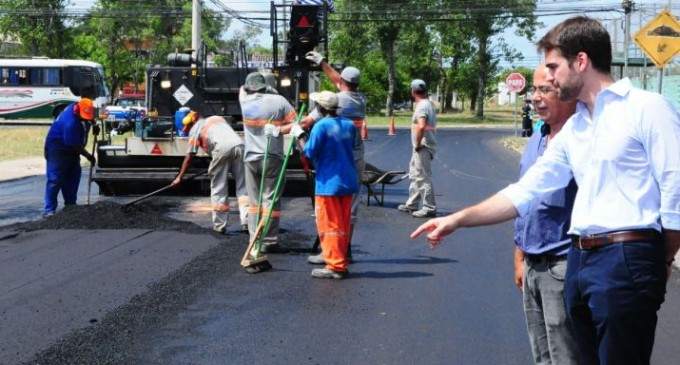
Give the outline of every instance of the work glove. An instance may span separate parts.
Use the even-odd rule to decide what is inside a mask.
[[[118,131],[115,129],[110,132],[110,137],[112,138],[118,135]]]
[[[292,127],[292,128],[289,134],[294,137],[297,138],[298,138],[304,134],[305,132],[303,128],[300,125],[296,124]]]
[[[94,166],[96,163],[96,159],[93,154],[88,154],[86,157],[91,164],[92,165]]]
[[[318,66],[324,61],[324,57],[318,52],[314,51],[309,51],[305,56],[306,59],[312,62],[317,66]]]
[[[280,128],[272,124],[266,124],[264,127],[264,135],[267,137],[278,137],[280,134]]]
[[[99,125],[95,123],[95,124],[92,125],[92,132],[94,136],[95,136],[99,135],[100,131],[100,129]]]

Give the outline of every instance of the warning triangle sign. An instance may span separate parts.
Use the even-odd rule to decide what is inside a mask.
[[[300,19],[297,25],[297,27],[311,27],[311,25],[309,21],[306,16],[303,15]]]
[[[150,154],[155,155],[162,155],[163,153],[158,144],[159,143],[155,143],[154,146],[151,151]]]

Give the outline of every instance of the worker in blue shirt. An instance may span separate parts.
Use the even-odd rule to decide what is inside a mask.
[[[304,145],[304,154],[313,160],[316,172],[315,199],[315,212],[318,234],[326,267],[313,270],[311,274],[314,278],[344,279],[348,274],[348,263],[347,248],[350,236],[352,195],[356,193],[359,188],[354,161],[354,146],[356,130],[354,123],[349,119],[336,115],[339,104],[337,94],[328,91],[310,94],[310,100],[315,101],[323,118],[316,122],[310,133],[309,139]],[[297,124],[291,130],[290,134],[298,138],[304,130]]]
[[[80,161],[81,155],[87,158],[93,166],[96,162],[95,157],[86,150],[88,134],[93,125],[95,116],[93,101],[88,98],[82,98],[76,103],[70,104],[60,113],[51,126],[46,137],[44,148],[44,154],[46,161],[46,176],[45,201],[43,213],[45,217],[55,214],[58,204],[57,197],[61,190],[65,208],[75,205],[82,172]],[[97,133],[97,125],[94,126],[93,132]]]

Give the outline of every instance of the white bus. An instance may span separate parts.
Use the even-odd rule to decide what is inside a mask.
[[[28,57],[24,58],[0,58],[0,118],[10,119],[33,118],[55,118],[67,105],[84,97],[89,97],[94,101],[95,107],[102,111],[108,102],[110,94],[105,82],[102,65],[97,63],[83,60],[51,59],[42,57]]]

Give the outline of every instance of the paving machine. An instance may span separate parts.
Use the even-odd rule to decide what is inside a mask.
[[[238,98],[240,88],[248,73],[259,70],[254,67],[249,67],[245,47],[242,43],[235,55],[235,64],[225,67],[212,67],[205,46],[199,47],[198,52],[174,53],[168,55],[166,65],[148,65],[146,72],[146,100],[147,116],[139,117],[133,108],[127,121],[119,124],[115,132],[126,137],[123,144],[113,142],[108,130],[104,127],[97,148],[98,159],[92,180],[99,185],[100,194],[111,195],[146,194],[168,184],[176,176],[188,147],[188,139],[181,131],[181,120],[188,110],[196,110],[206,116],[218,115],[224,117],[237,132],[243,130],[242,119]],[[271,35],[273,39],[273,59],[270,70],[260,70],[276,74],[278,92],[289,100],[297,110],[308,101],[309,92],[315,90],[319,82],[309,75],[320,70],[311,65],[303,56],[312,49],[327,50],[326,6],[305,6],[275,5],[272,1],[271,14]],[[309,177],[296,150],[289,160],[284,195],[309,195]],[[173,189],[163,192],[167,194],[209,194],[209,177],[204,174]],[[209,157],[200,151],[187,174],[199,174],[209,166]],[[285,56],[279,60],[279,49],[285,49]]]

